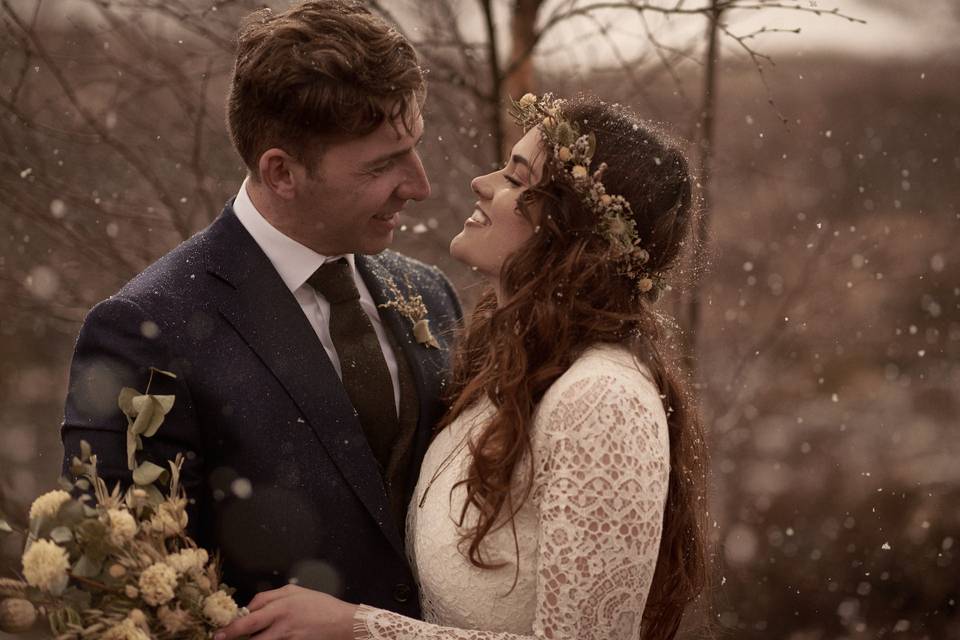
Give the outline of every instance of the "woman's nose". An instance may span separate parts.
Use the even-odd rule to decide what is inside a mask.
[[[472,191],[482,199],[490,199],[492,196],[489,189],[489,183],[487,179],[490,174],[487,174],[482,176],[478,176],[473,179],[470,184]]]

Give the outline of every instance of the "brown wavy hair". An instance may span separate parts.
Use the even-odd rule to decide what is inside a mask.
[[[399,32],[356,0],[314,0],[298,3],[279,13],[266,8],[247,15],[237,37],[237,54],[227,106],[227,123],[233,144],[254,178],[259,177],[258,161],[265,150],[280,147],[313,170],[325,142],[367,135],[383,123],[411,114],[414,99],[421,105],[425,97],[425,81],[414,48]],[[402,121],[409,132],[413,122]]]
[[[670,447],[669,484],[658,559],[642,622],[642,640],[666,640],[675,637],[685,608],[702,593],[707,581],[706,500],[707,453],[699,417],[678,369],[665,354],[673,353],[652,306],[652,297],[634,295],[634,284],[606,259],[608,244],[594,232],[595,218],[565,180],[554,180],[549,148],[540,184],[524,192],[517,209],[540,228],[501,268],[501,306],[491,288],[482,295],[454,354],[450,410],[437,429],[445,428],[468,407],[485,396],[495,405],[495,415],[471,445],[472,461],[464,481],[468,498],[460,518],[462,526],[469,506],[479,511],[476,525],[465,529],[462,541],[471,564],[485,569],[501,566],[484,561],[480,545],[487,534],[509,522],[529,495],[532,479],[530,431],[535,411],[545,392],[589,346],[601,343],[623,344],[651,371],[666,408]],[[667,273],[677,260],[696,210],[692,179],[681,145],[654,125],[641,122],[625,109],[582,96],[567,103],[563,115],[596,135],[597,149],[592,166],[608,165],[603,181],[609,193],[622,195],[630,201],[642,245],[650,252],[650,270]]]

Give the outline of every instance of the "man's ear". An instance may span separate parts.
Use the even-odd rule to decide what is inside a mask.
[[[279,148],[271,148],[261,154],[258,165],[261,183],[279,197],[285,200],[291,200],[295,198],[298,184],[302,182],[305,177],[305,168],[285,151]]]

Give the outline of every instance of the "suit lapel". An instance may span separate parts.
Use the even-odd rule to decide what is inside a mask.
[[[219,301],[219,310],[285,389],[345,479],[399,553],[404,553],[398,529],[391,512],[376,463],[346,392],[330,360],[296,300],[260,248],[228,207],[212,227],[206,249],[206,265],[208,273],[229,285]]]
[[[420,462],[430,441],[434,425],[429,420],[435,413],[430,407],[441,395],[442,389],[440,383],[448,366],[445,349],[432,348],[417,342],[413,332],[413,322],[392,307],[379,307],[395,299],[391,285],[395,286],[405,298],[418,293],[410,289],[402,274],[394,274],[384,265],[383,254],[371,255],[356,255],[355,260],[358,271],[366,284],[386,326],[393,334],[412,370],[419,402],[417,430],[413,445],[415,465],[411,480],[415,483]]]

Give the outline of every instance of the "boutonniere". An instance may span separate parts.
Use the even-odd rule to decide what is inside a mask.
[[[387,283],[394,299],[377,306],[381,308],[393,308],[412,323],[414,336],[418,344],[439,349],[440,345],[430,329],[427,309],[420,294],[415,294],[408,297],[401,292],[394,281],[390,279]],[[414,291],[409,277],[405,278],[408,291]]]

